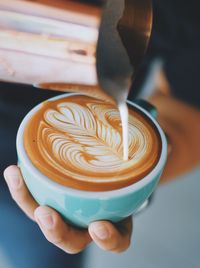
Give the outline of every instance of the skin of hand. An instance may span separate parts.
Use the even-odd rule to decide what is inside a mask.
[[[160,125],[167,135],[168,141],[169,147],[168,145],[169,151],[168,158],[160,183],[168,182],[190,171],[196,167],[200,166],[200,148],[199,144],[200,130],[200,110],[180,100],[175,98],[171,93],[170,86],[168,82],[164,72],[162,70],[157,77],[156,85],[156,89],[153,95],[147,100],[151,103],[157,108],[158,112],[158,117],[157,119]]]
[[[47,240],[67,253],[74,254],[81,252],[93,240],[100,248],[104,250],[118,253],[126,250],[130,245],[132,230],[132,216],[121,222],[114,225],[110,222],[106,221],[100,221],[91,223],[87,229],[81,229],[75,228],[65,223],[61,216],[56,211],[49,207],[43,206],[39,206],[37,202],[32,197],[25,184],[19,168],[13,165],[7,168],[4,172],[4,176],[10,191],[12,198],[25,213],[28,217],[37,223]]]

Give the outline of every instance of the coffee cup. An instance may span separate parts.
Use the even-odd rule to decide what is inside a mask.
[[[159,136],[160,144],[160,151],[159,156],[154,166],[150,171],[137,181],[129,185],[117,189],[94,191],[82,189],[77,189],[63,185],[51,179],[43,173],[33,164],[28,155],[24,143],[24,138],[26,126],[30,120],[44,105],[44,103],[40,104],[34,108],[26,115],[19,128],[17,136],[17,142],[18,164],[20,168],[26,184],[31,194],[40,205],[50,206],[59,212],[67,222],[79,227],[86,228],[92,222],[100,220],[107,220],[113,222],[118,222],[137,212],[140,208],[152,194],[162,174],[167,158],[167,142],[164,133],[155,118],[157,111],[145,102],[141,101],[137,103],[128,101],[129,106],[133,108],[148,119],[151,125],[152,124]],[[50,101],[55,101],[76,96],[76,94],[65,94],[51,99]]]

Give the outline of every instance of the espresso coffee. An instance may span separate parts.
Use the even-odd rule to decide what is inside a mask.
[[[24,147],[29,158],[36,168],[50,179],[62,185],[77,189],[89,191],[107,191],[122,188],[130,185],[140,180],[154,168],[158,161],[161,151],[161,140],[158,132],[149,118],[131,105],[129,108],[129,132],[128,134],[129,154],[127,162],[123,160],[123,151],[122,128],[119,111],[114,105],[89,97],[81,95],[73,95],[50,101],[46,101],[32,117],[26,126],[24,134]]]

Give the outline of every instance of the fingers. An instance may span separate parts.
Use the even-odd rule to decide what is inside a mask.
[[[11,195],[14,200],[25,213],[28,217],[34,220],[34,212],[35,210],[38,206],[37,202],[34,200],[27,188],[25,184],[19,168],[18,167],[13,165],[13,166],[8,167],[4,172],[4,176],[9,188]]]
[[[66,252],[71,254],[75,254],[80,252],[91,242],[91,238],[87,230],[82,230],[74,228],[66,224],[58,213],[49,207],[41,206],[36,209],[35,214],[35,218],[47,240]]]
[[[131,217],[120,223],[113,225],[111,222],[105,221],[94,222],[90,224],[88,231],[74,228],[66,224],[58,213],[49,207],[40,207],[30,194],[25,184],[19,168],[16,166],[9,166],[4,172],[4,176],[9,188],[12,197],[23,211],[33,220],[34,220],[38,223],[40,228],[47,239],[49,241],[61,249],[68,253],[73,254],[77,253],[83,250],[91,241],[93,239],[98,246],[104,250],[115,252],[120,252],[124,251],[129,247],[131,238],[132,228],[132,221]]]
[[[111,223],[106,221],[96,222],[91,223],[89,227],[89,231],[90,235],[96,244],[101,248],[108,251],[115,252],[119,253],[124,251],[129,247],[131,238],[132,230],[132,219],[131,217],[116,225],[114,225]]]

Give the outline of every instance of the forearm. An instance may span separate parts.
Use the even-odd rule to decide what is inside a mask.
[[[200,164],[200,111],[180,101],[169,95],[166,95],[158,92],[149,99],[151,103],[157,107],[159,116],[158,115],[158,120],[161,126],[167,135],[169,140],[169,147],[170,149],[167,163],[161,180],[162,182],[171,180],[178,176],[183,174],[189,171]]]

